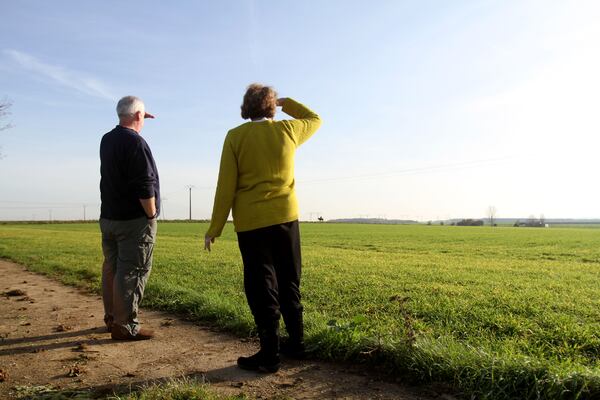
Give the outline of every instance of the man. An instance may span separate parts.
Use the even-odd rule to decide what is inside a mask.
[[[125,96],[117,103],[117,110],[119,125],[103,136],[100,146],[101,172],[100,190],[101,194],[101,209],[100,222],[104,260],[102,274],[102,290],[105,313],[104,321],[114,340],[142,340],[151,339],[154,335],[152,330],[142,329],[137,318],[139,304],[142,299],[145,285],[150,274],[160,203],[159,176],[150,148],[146,142],[140,135],[145,118],[155,118],[146,112],[144,103],[138,98],[133,96]]]

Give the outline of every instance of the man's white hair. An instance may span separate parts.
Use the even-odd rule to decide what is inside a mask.
[[[117,113],[119,117],[132,116],[139,111],[143,114],[145,113],[145,106],[142,100],[135,96],[126,96],[121,98],[118,103],[116,109]]]

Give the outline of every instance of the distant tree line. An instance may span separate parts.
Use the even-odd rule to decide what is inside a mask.
[[[482,226],[484,225],[484,221],[480,219],[463,219],[459,221],[454,223],[453,221],[452,225],[455,226],[453,225],[460,226]]]

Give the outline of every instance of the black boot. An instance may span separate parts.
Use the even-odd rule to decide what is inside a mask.
[[[261,349],[255,354],[248,357],[239,357],[237,361],[238,366],[243,369],[269,373],[273,373],[278,371],[280,367],[279,346],[279,337],[277,331],[274,332],[264,333],[260,334],[260,341]]]
[[[278,355],[268,354],[261,349],[255,354],[251,356],[247,357],[239,357],[237,361],[238,366],[242,369],[267,373],[274,373],[278,371],[280,367],[280,359]]]
[[[293,359],[301,360],[306,358],[307,354],[306,353],[305,345],[303,341],[294,341],[290,338],[282,339],[281,345],[281,349],[280,351],[283,356]]]
[[[289,358],[296,359],[302,359],[306,358],[306,353],[304,341],[304,331],[302,314],[301,314],[292,320],[286,322],[286,329],[290,338],[282,339],[280,349],[281,354]]]

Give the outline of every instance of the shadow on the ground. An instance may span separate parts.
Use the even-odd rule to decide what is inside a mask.
[[[103,345],[111,343],[115,343],[115,341],[111,339],[89,339],[85,340],[80,340],[56,343],[42,345],[22,346],[24,347],[11,348],[0,350],[0,356],[9,355],[14,355],[26,353],[37,352],[59,349],[72,347],[74,348],[81,345]]]
[[[116,384],[106,384],[83,386],[72,389],[53,390],[27,397],[32,400],[61,399],[78,399],[82,398],[97,399],[112,398],[116,396],[126,396],[131,393],[139,392],[148,387],[156,385],[160,386],[175,382],[180,382],[204,385],[226,385],[244,392],[250,388],[254,390],[258,387],[250,382],[267,377],[264,373],[248,371],[239,369],[236,364],[205,371],[197,371],[183,375],[149,379],[134,376],[127,382]],[[303,392],[303,382],[311,382],[310,391],[319,393],[320,398],[327,399],[354,397],[364,394],[365,398],[373,395],[373,391],[386,390],[377,388],[382,381],[372,380],[364,386],[346,385],[336,382],[335,374],[330,374],[316,378],[313,372],[321,369],[318,363],[307,361],[296,361],[287,367],[301,366],[305,367],[279,382],[275,381],[268,385],[270,389],[269,398],[273,395],[277,398],[295,393]],[[356,374],[356,378],[360,379],[360,374]],[[428,395],[423,398],[432,399]],[[273,393],[274,390],[280,393]]]
[[[59,339],[72,337],[83,336],[96,333],[97,334],[101,333],[105,333],[106,329],[105,327],[97,327],[76,331],[59,332],[52,334],[30,337],[10,338],[6,338],[0,339],[0,346],[4,346],[22,343],[42,341]]]
[[[83,386],[77,388],[63,389],[53,389],[47,386],[29,387],[26,399],[30,400],[79,399],[83,398],[88,399],[97,399],[112,398],[117,395],[125,396],[131,393],[141,391],[150,386],[158,385],[160,386],[179,381],[207,385],[214,382],[224,382],[228,380],[217,377],[224,375],[235,375],[234,369],[240,374],[244,375],[242,379],[247,381],[253,378],[260,378],[259,374],[246,371],[240,370],[235,366],[230,366],[206,372],[196,372],[174,377],[167,377],[152,379],[133,379],[127,382],[118,384],[107,384]],[[214,376],[214,380],[208,378],[207,375]]]

